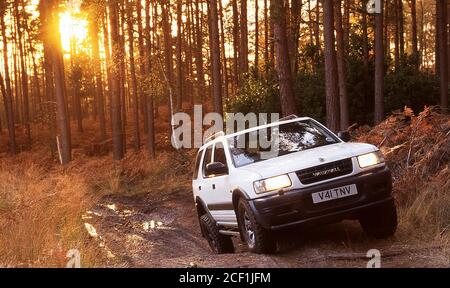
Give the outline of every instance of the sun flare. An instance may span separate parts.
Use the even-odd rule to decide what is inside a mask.
[[[68,11],[60,14],[60,22],[59,26],[61,37],[62,46],[65,52],[70,51],[71,41],[76,41],[74,42],[79,43],[85,40],[88,34],[88,22],[87,20],[72,14]]]

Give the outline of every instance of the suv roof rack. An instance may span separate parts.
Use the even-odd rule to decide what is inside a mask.
[[[205,139],[205,143],[209,142],[222,136],[225,136],[225,133],[222,131],[220,131],[210,136]]]
[[[285,121],[290,120],[292,120],[300,117],[296,116],[298,115],[293,114],[288,116],[287,116],[279,119],[277,122]]]

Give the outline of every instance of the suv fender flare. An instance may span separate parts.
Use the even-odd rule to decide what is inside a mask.
[[[210,215],[209,209],[208,209],[206,204],[205,203],[201,198],[197,196],[195,199],[195,204],[198,217],[199,218],[204,214],[208,214],[208,216],[210,216],[213,220],[211,213]]]
[[[238,210],[239,200],[242,198],[248,201],[250,208],[255,212],[255,216],[258,217],[259,214],[258,214],[254,205],[253,201],[249,201],[251,199],[245,191],[239,188],[237,188],[233,190],[232,195],[232,200],[233,208],[235,212],[237,220],[239,218],[237,214],[238,214]],[[240,229],[239,228],[240,236],[241,240],[244,241],[244,237],[242,234],[242,230]],[[238,221],[238,225],[239,227],[239,223]]]
[[[210,213],[207,207],[207,206],[201,198],[197,196],[195,199],[195,203],[197,214],[198,221],[200,226],[201,227],[200,217],[205,214],[207,214],[214,222],[215,223],[214,219]],[[201,233],[204,238],[207,235],[204,235],[204,231],[201,229]]]

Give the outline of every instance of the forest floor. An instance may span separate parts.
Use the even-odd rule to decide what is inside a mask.
[[[66,251],[79,248],[83,267],[344,267],[367,267],[367,250],[378,249],[381,253],[381,267],[450,267],[450,261],[450,152],[450,117],[427,109],[415,117],[409,109],[394,114],[376,128],[360,127],[351,130],[356,140],[378,145],[385,155],[393,174],[394,193],[399,209],[399,228],[394,237],[384,240],[367,239],[357,222],[349,221],[312,229],[290,231],[279,235],[279,249],[275,255],[256,255],[248,252],[238,239],[234,239],[236,254],[212,255],[206,240],[201,237],[190,187],[192,164],[195,151],[174,152],[160,147],[171,147],[163,125],[157,127],[158,157],[149,161],[144,150],[137,153],[130,151],[124,160],[116,162],[111,159],[108,148],[95,144],[96,133],[95,124],[87,123],[84,133],[73,131],[74,145],[74,160],[63,168],[49,152],[45,133],[38,133],[33,149],[24,151],[16,156],[8,156],[4,151],[6,147],[0,136],[0,232],[0,267],[60,267],[66,265]]]
[[[201,235],[192,198],[189,192],[182,191],[159,198],[145,197],[126,197],[118,196],[106,197],[88,213],[92,217],[88,221],[96,229],[96,238],[109,256],[105,266],[112,267],[283,267],[366,267],[368,260],[366,253],[371,249],[378,249],[381,253],[381,267],[450,267],[450,250],[438,240],[429,242],[408,237],[401,228],[394,238],[383,240],[371,240],[365,236],[357,222],[348,221],[311,230],[300,230],[281,236],[278,253],[271,255],[258,255],[248,252],[238,239],[234,239],[236,253],[219,255],[212,254],[206,241]]]

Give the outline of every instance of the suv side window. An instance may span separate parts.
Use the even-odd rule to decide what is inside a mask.
[[[212,162],[212,145],[208,146],[210,147],[207,147],[205,152],[204,155],[202,167],[202,174],[207,177],[209,175],[206,175],[206,165]]]
[[[219,162],[227,166],[227,162],[225,152],[224,147],[222,142],[217,142],[219,143],[216,143],[214,151],[214,162]]]
[[[198,177],[198,173],[200,168],[201,163],[200,163],[202,155],[203,155],[204,151],[205,150],[200,150],[197,155],[194,167],[193,178],[195,181]]]

